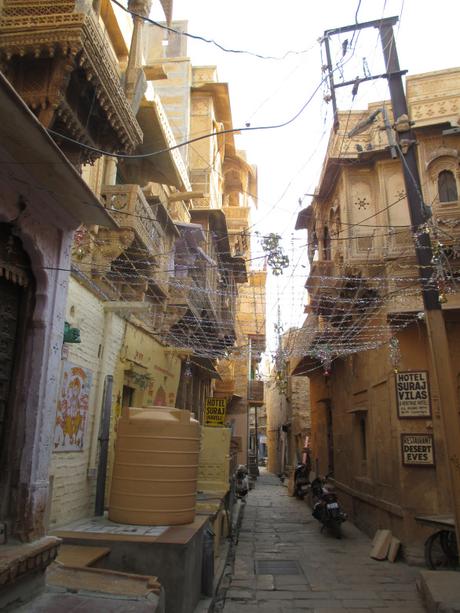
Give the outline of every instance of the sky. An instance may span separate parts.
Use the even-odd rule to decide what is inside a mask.
[[[271,352],[276,348],[275,324],[280,312],[280,322],[284,329],[303,324],[306,293],[304,285],[308,272],[306,252],[306,232],[293,230],[298,212],[310,203],[312,193],[317,185],[332,123],[331,106],[323,100],[328,88],[321,84],[324,75],[320,69],[325,60],[321,57],[319,41],[325,30],[355,23],[356,12],[359,23],[391,16],[400,16],[399,24],[394,27],[401,69],[413,74],[460,66],[460,49],[458,45],[458,30],[460,7],[458,0],[438,0],[434,3],[423,0],[285,0],[174,0],[173,19],[188,21],[188,32],[211,39],[230,49],[247,50],[264,56],[281,57],[290,52],[285,59],[262,59],[246,54],[223,52],[212,44],[189,40],[188,53],[194,65],[217,65],[219,81],[229,82],[234,127],[264,127],[282,124],[292,119],[303,109],[297,118],[284,127],[245,132],[236,137],[237,148],[246,150],[248,161],[258,166],[259,186],[258,210],[252,216],[253,230],[261,236],[274,232],[282,235],[284,252],[290,257],[290,267],[279,278],[269,274],[267,285],[267,339]],[[366,65],[373,75],[384,71],[377,31],[372,28],[355,37],[343,60],[343,80],[350,80],[363,73]],[[341,88],[338,100],[340,109],[366,109],[369,102],[388,98],[386,83],[382,80],[361,85],[353,101],[351,88]],[[339,38],[332,48],[333,64],[342,59],[342,44],[348,35]],[[253,239],[256,254],[261,253],[257,235]],[[151,17],[162,19],[158,6]],[[342,76],[338,69],[335,76],[339,82]]]

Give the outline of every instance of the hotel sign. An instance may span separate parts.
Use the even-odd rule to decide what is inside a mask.
[[[206,399],[204,422],[204,426],[224,426],[226,416],[227,400],[223,399],[210,397]]]
[[[432,434],[410,434],[406,433],[401,435],[401,439],[402,461],[403,465],[426,466],[434,466],[435,462],[433,436]]]
[[[395,377],[396,385],[396,393],[398,413],[399,418],[431,418],[431,407],[429,381],[428,371],[407,371],[396,373]]]

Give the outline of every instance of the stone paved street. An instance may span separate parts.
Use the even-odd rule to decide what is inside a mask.
[[[415,585],[418,569],[400,562],[394,563],[373,561],[369,558],[370,540],[347,521],[343,527],[343,538],[338,540],[320,532],[320,524],[313,518],[307,504],[287,495],[287,488],[282,486],[275,476],[265,473],[258,479],[255,489],[250,492],[245,510],[236,554],[233,578],[226,597],[224,613],[266,613],[299,612],[338,613],[349,612],[366,613],[386,610],[395,613],[425,613]],[[264,575],[255,573],[255,560],[298,561],[302,573],[289,575]]]

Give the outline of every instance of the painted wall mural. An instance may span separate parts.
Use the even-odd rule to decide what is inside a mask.
[[[92,381],[92,371],[69,362],[64,362],[63,367],[61,387],[57,407],[56,421],[54,439],[54,452],[82,451],[84,446],[84,439],[88,418],[89,397]]]

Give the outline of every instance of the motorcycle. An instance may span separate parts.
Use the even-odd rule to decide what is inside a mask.
[[[341,525],[347,519],[347,515],[341,508],[337,497],[330,486],[327,484],[328,478],[332,475],[328,474],[324,479],[317,477],[311,482],[311,490],[313,501],[313,509],[312,514],[322,525],[321,531],[326,528],[333,537],[341,538],[342,534]]]
[[[310,484],[309,477],[309,470],[307,465],[303,463],[299,463],[296,467],[294,473],[294,495],[301,500],[303,500],[306,493],[308,492]]]
[[[249,489],[248,468],[244,465],[239,465],[235,473],[235,489],[236,497],[240,499],[245,499],[248,493]]]

